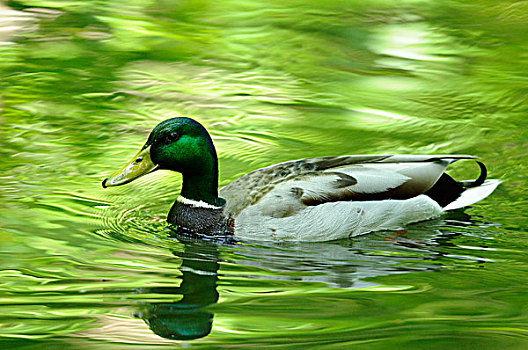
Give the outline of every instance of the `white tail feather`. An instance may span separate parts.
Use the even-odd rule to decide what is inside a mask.
[[[483,184],[477,187],[467,189],[461,194],[459,198],[447,205],[443,210],[451,210],[465,207],[475,203],[485,198],[491,194],[497,187],[502,181],[494,179],[489,179],[491,180],[486,180]]]

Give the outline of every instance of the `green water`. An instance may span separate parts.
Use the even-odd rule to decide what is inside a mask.
[[[527,164],[528,131],[528,6],[527,1],[455,0],[313,1],[27,0],[0,3],[0,349],[252,348],[271,349],[527,349],[528,345]],[[169,237],[163,220],[179,189],[180,175],[161,171],[122,187],[103,190],[99,182],[126,162],[142,145],[152,127],[162,120],[179,115],[193,116],[210,130],[219,154],[222,186],[253,169],[291,159],[328,155],[376,153],[467,154],[479,155],[489,168],[489,177],[505,181],[492,196],[468,209],[450,213],[438,219],[408,226],[406,231],[373,233],[349,240],[312,244],[200,242]],[[479,170],[473,162],[460,162],[450,171],[454,177],[475,178]]]

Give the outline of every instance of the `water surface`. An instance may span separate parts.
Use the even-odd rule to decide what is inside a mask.
[[[6,1],[0,8],[0,342],[2,348],[41,349],[207,348],[428,349],[520,349],[528,347],[527,211],[528,83],[528,4],[524,1],[283,1],[279,3],[255,1],[167,1],[163,0],[65,1]],[[99,182],[133,156],[157,122],[180,115],[193,116],[210,130],[220,158],[220,179],[222,186],[256,168],[291,159],[329,155],[393,153],[478,155],[489,166],[489,177],[505,181],[492,196],[470,208],[391,232],[378,232],[347,240],[319,243],[212,242],[170,237],[164,218],[180,188],[180,175],[161,171],[125,186],[103,190]],[[476,178],[479,167],[468,161],[457,163],[449,173],[457,178]]]

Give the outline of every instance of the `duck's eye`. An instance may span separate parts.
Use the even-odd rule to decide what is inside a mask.
[[[135,159],[135,163],[139,163],[143,160],[143,156],[140,156]]]
[[[174,133],[170,133],[167,137],[168,140],[172,142],[177,141],[180,137],[181,136],[177,133],[173,132]]]

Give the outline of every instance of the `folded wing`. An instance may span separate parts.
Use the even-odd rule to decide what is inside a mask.
[[[280,217],[291,215],[308,206],[314,206],[330,202],[393,199],[405,199],[414,197],[423,193],[433,186],[449,164],[459,159],[472,159],[476,157],[464,155],[432,156],[427,155],[367,155],[363,156],[347,156],[314,158],[286,162],[253,171],[221,189],[220,194],[228,203],[226,209],[234,217],[243,209],[256,204],[265,211],[265,215]]]

